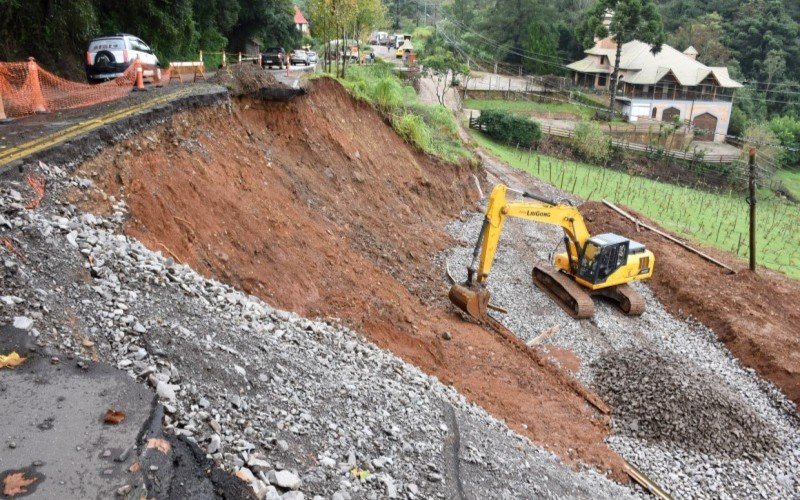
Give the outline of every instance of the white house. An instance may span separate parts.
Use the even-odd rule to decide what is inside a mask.
[[[692,46],[681,52],[664,43],[659,54],[652,54],[650,44],[635,40],[622,45],[617,101],[621,106],[622,112],[633,122],[643,117],[665,121],[681,120],[692,125],[698,135],[696,139],[720,142],[724,141],[730,120],[734,90],[742,85],[730,78],[726,67],[709,67],[697,61],[698,53]],[[567,66],[573,71],[573,79],[576,84],[597,88],[609,88],[616,52],[616,43],[609,38],[596,41],[595,46],[585,51],[586,57]]]

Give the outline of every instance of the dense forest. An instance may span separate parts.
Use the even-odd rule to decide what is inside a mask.
[[[89,41],[95,36],[124,32],[135,34],[150,44],[162,61],[196,59],[199,50],[219,51],[227,47],[230,51],[242,50],[247,38],[255,38],[266,44],[293,44],[298,36],[292,22],[293,9],[291,0],[137,0],[129,3],[112,0],[0,0],[0,60],[21,60],[30,56],[36,57],[44,66],[65,76],[77,79],[82,78],[84,55]]]

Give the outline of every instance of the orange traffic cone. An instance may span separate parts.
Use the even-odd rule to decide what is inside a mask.
[[[0,123],[4,123],[12,120],[8,119],[5,113],[4,106],[1,94],[0,97]]]
[[[38,65],[33,57],[29,57],[28,66],[28,83],[31,93],[31,102],[32,110],[36,113],[46,113],[47,111],[38,72],[39,68]]]
[[[140,60],[137,58],[134,64],[135,64],[136,79],[135,84],[134,91],[144,91],[148,90],[144,87],[143,78],[143,69]]]

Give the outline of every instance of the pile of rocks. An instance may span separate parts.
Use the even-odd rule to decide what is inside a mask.
[[[474,498],[584,497],[626,497],[630,492],[592,471],[575,472],[515,433],[445,385],[377,347],[335,321],[313,321],[274,308],[225,284],[207,278],[119,233],[127,212],[123,200],[110,199],[113,214],[103,217],[80,212],[72,205],[57,201],[60,191],[93,189],[91,181],[67,178],[61,169],[40,165],[41,172],[49,178],[48,197],[34,212],[22,209],[24,184],[5,181],[0,189],[0,236],[11,236],[15,252],[4,252],[2,321],[22,321],[42,345],[58,346],[66,355],[106,360],[143,382],[153,386],[165,409],[165,428],[197,444],[208,456],[251,485],[258,498],[304,498],[306,494],[335,498],[460,498],[467,492]]]

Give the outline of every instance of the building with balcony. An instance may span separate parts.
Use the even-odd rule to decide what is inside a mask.
[[[645,120],[680,121],[692,125],[697,139],[720,142],[724,141],[731,115],[734,90],[742,86],[729,76],[727,68],[706,66],[697,60],[698,53],[692,46],[681,52],[665,44],[657,54],[653,54],[651,45],[635,40],[622,45],[618,91],[616,101],[625,116],[632,122]],[[585,51],[586,57],[569,65],[574,83],[597,89],[609,89],[616,55],[616,43],[609,38],[596,41],[595,46]]]

